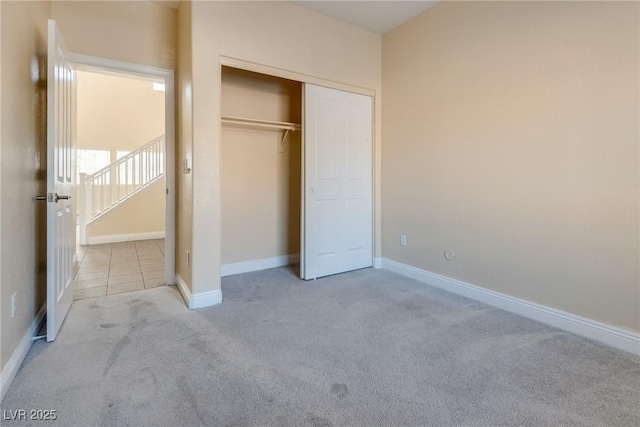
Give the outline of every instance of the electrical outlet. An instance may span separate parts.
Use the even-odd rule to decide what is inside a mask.
[[[401,234],[400,237],[400,242],[401,246],[407,246],[407,236],[403,234]]]
[[[12,318],[15,317],[17,310],[17,292],[14,292],[11,298],[11,316]]]

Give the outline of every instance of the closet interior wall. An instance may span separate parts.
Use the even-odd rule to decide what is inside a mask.
[[[284,150],[279,149],[285,130],[245,126],[223,123],[221,160],[222,170],[222,265],[290,255],[298,255],[300,251],[301,182],[301,131],[290,131],[284,142]],[[301,102],[302,83],[227,67],[222,68],[222,116],[295,123],[300,125],[302,110]]]

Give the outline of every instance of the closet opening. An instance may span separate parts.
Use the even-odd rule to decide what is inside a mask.
[[[302,101],[303,83],[244,70],[223,66],[221,80],[222,102],[221,161],[222,266],[221,275],[225,276],[283,266],[290,266],[295,275],[300,276],[302,153]]]
[[[373,97],[356,90],[335,89],[331,82],[312,83],[290,80],[281,76],[262,74],[255,70],[221,66],[221,148],[222,276],[285,266],[290,266],[297,276],[307,281],[373,266]]]

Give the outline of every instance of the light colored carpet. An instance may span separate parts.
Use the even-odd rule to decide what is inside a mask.
[[[537,425],[640,426],[640,360],[633,356],[578,337],[421,284],[386,271],[368,269],[309,282],[299,281],[289,269],[283,268],[225,278],[223,282],[224,304],[189,312],[175,288],[168,287],[75,302],[55,343],[36,342],[3,402],[2,409],[57,409],[56,422],[17,422],[3,421],[3,425],[123,426],[359,426]]]

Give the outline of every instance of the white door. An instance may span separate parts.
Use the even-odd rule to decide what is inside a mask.
[[[372,97],[306,84],[305,88],[304,149],[304,208],[302,277],[307,280],[372,266]]]
[[[74,125],[75,73],[66,58],[60,35],[54,20],[49,20],[48,29],[47,123],[47,341],[53,341],[59,330],[71,305],[73,298],[72,273],[75,248],[75,222],[73,214],[74,210],[70,197],[73,193],[74,153]]]

